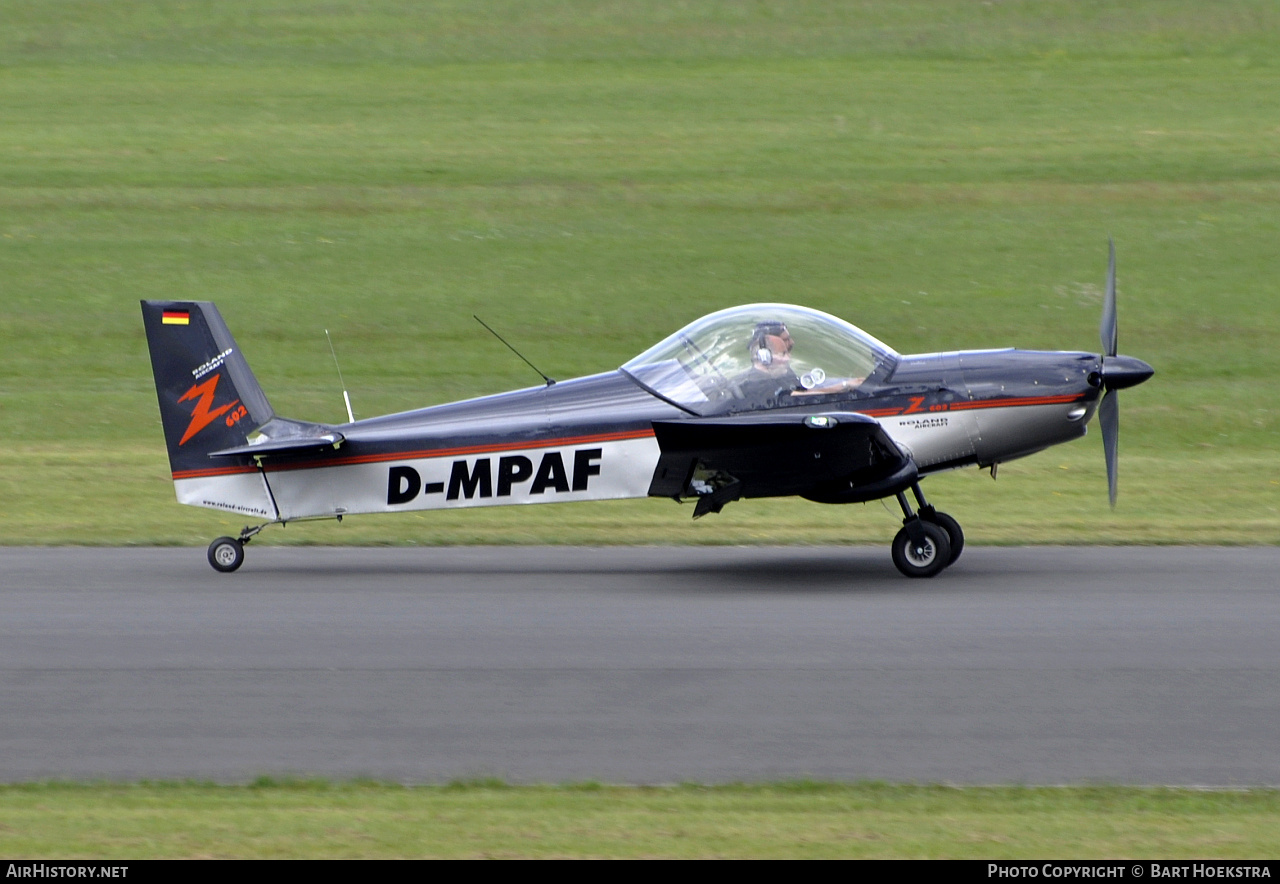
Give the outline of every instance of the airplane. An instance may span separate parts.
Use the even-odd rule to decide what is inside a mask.
[[[1147,362],[1117,353],[1115,250],[1111,245],[1101,327],[1102,353],[1000,349],[904,355],[842,319],[814,309],[784,304],[753,304],[724,309],[696,320],[612,371],[514,391],[340,424],[306,422],[277,416],[213,302],[142,300],[141,305],[176,494],[179,503],[245,515],[255,521],[234,537],[218,537],[208,547],[207,561],[219,572],[233,572],[243,564],[245,544],[269,525],[366,513],[645,497],[692,501],[695,520],[742,498],[796,496],[828,505],[896,498],[904,523],[891,544],[893,564],[908,578],[932,578],[959,559],[965,540],[959,523],[927,502],[919,483],[929,474],[969,466],[989,469],[1083,435],[1096,410],[1101,427],[1112,508],[1117,494],[1118,391],[1144,382],[1155,373]]]

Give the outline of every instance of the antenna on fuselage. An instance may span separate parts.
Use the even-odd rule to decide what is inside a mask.
[[[542,377],[548,387],[556,383],[555,379],[548,376],[534,365],[493,329],[482,320],[477,315],[473,314],[473,318],[500,341],[516,355]]]
[[[326,327],[325,332],[337,370],[342,388],[343,397],[350,424],[355,422],[349,397],[338,361],[334,347],[328,330]]]

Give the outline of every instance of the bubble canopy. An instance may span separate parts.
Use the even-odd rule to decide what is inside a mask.
[[[897,362],[898,356],[891,348],[844,320],[817,310],[792,305],[767,303],[740,306],[712,313],[686,326],[620,367],[624,372],[653,393],[698,415],[817,403],[815,398],[856,389],[866,378]],[[761,347],[772,347],[780,353],[776,361],[761,352]],[[761,385],[765,375],[777,381]]]

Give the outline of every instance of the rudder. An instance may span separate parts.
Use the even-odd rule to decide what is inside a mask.
[[[244,445],[251,433],[272,419],[274,412],[214,303],[210,302],[142,300],[141,305],[171,469],[175,473],[210,466],[209,452]]]

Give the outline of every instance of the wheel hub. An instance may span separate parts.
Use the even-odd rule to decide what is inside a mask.
[[[923,543],[911,545],[908,551],[908,556],[912,563],[918,566],[926,566],[933,561],[936,554],[936,549],[932,542],[926,539]]]

